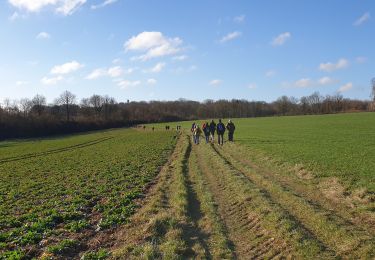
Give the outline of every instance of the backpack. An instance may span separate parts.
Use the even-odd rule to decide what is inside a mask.
[[[222,123],[218,124],[217,128],[218,126],[218,131],[220,132],[224,132],[225,131],[224,127]]]

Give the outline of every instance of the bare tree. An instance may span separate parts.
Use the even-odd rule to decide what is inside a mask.
[[[102,110],[104,102],[104,98],[99,95],[94,94],[94,95],[89,98],[89,102],[90,104],[94,109],[96,116],[99,116]]]
[[[375,103],[375,78],[373,78],[371,82],[371,95],[372,101],[374,101]]]
[[[35,110],[37,113],[40,117],[43,112],[46,105],[46,98],[44,96],[37,94],[32,100],[32,110]]]
[[[71,113],[71,108],[76,102],[76,96],[72,93],[68,91],[64,91],[59,97],[56,101],[56,103],[64,107],[65,109],[67,122],[68,120],[69,122]]]
[[[22,98],[19,103],[21,111],[23,112],[24,117],[26,117],[31,110],[33,106],[33,102],[30,99],[26,98]]]

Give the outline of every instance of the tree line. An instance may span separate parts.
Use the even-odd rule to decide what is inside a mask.
[[[316,92],[310,95],[299,98],[283,96],[272,102],[252,101],[240,99],[224,100],[207,100],[200,102],[182,99],[175,101],[117,102],[115,98],[109,96],[95,95],[78,101],[75,95],[68,91],[64,91],[53,103],[49,104],[44,96],[38,94],[31,99],[25,98],[18,100],[5,99],[0,106],[0,139],[24,137],[32,137],[61,134],[118,127],[131,126],[136,124],[217,118],[235,118],[295,115],[301,115],[324,114],[375,110],[375,78],[372,82],[372,91],[371,100],[357,100],[345,98],[339,94],[323,96]]]

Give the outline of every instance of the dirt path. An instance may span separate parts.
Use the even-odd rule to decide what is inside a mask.
[[[147,200],[126,228],[127,232],[119,236],[120,242],[113,249],[113,257],[117,259],[134,258],[158,258],[241,259],[315,259],[319,258],[332,259],[337,258],[370,259],[375,256],[375,240],[373,231],[366,224],[360,222],[345,210],[345,205],[338,205],[322,197],[320,191],[291,176],[281,174],[277,169],[273,171],[252,161],[245,148],[236,144],[225,144],[224,147],[208,144],[193,145],[187,136],[182,135],[170,160],[161,172],[157,183],[150,193]]]

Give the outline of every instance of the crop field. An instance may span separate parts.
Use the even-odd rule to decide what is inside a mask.
[[[16,259],[38,257],[73,257],[90,248],[90,239],[127,221],[136,208],[135,200],[141,197],[149,183],[155,178],[160,168],[166,161],[175,143],[174,132],[169,134],[158,132],[145,138],[145,133],[134,130],[112,130],[88,134],[76,135],[67,137],[37,140],[4,142],[0,143],[0,259]]]
[[[374,188],[375,146],[375,113],[361,113],[320,116],[307,116],[243,119],[234,119],[237,128],[234,143],[225,142],[223,146],[213,143],[193,144],[190,134],[190,122],[170,123],[171,128],[182,124],[183,131],[164,130],[165,124],[155,124],[155,131],[150,131],[151,125],[144,130],[115,130],[40,141],[0,142],[1,250],[4,259],[12,255],[19,260],[17,254],[47,259],[187,259],[373,259],[375,255],[375,192]]]

